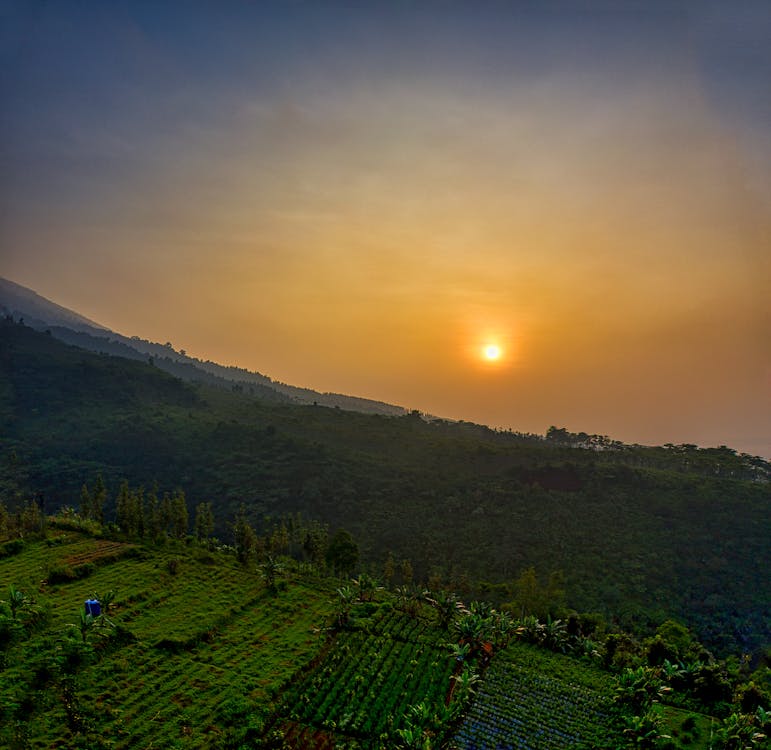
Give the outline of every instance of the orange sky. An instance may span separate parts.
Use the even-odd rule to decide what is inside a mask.
[[[289,51],[267,84],[241,59],[190,75],[186,50],[156,30],[156,19],[121,13],[100,20],[132,75],[113,92],[109,72],[90,84],[89,95],[109,90],[107,115],[87,105],[50,107],[40,133],[11,128],[12,165],[5,186],[2,275],[125,334],[171,342],[196,356],[255,369],[283,382],[380,399],[439,415],[540,433],[553,424],[638,442],[697,442],[771,456],[769,324],[770,130],[756,111],[725,107],[730,74],[721,74],[714,24],[665,15],[632,32],[637,17],[613,16],[595,33],[590,10],[571,25],[548,16],[524,19],[522,59],[512,59],[494,18],[462,34],[468,6],[459,3],[457,23],[447,18],[425,53],[419,26],[403,40],[403,27],[359,19],[339,49],[334,25],[317,12],[301,53]],[[58,18],[37,18],[17,54],[18,89],[31,109],[48,79],[33,65]],[[745,22],[732,30],[745,47],[754,27]],[[501,346],[500,361],[483,361],[483,345]],[[62,85],[77,91],[76,67]],[[453,43],[468,45],[458,61]],[[217,33],[237,35],[226,23]],[[367,52],[374,37],[383,48]]]

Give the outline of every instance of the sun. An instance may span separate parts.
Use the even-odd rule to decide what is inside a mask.
[[[493,344],[489,344],[491,345],[486,345],[483,349],[483,357],[488,361],[493,362],[501,359],[502,351],[500,346]]]

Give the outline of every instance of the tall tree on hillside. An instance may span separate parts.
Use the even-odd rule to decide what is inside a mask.
[[[130,534],[135,537],[140,538],[144,537],[145,531],[144,498],[144,489],[140,487],[139,489],[135,490],[130,494],[129,507],[130,529]]]
[[[0,539],[3,539],[8,534],[9,526],[9,514],[6,507],[4,502],[0,499]]]
[[[311,521],[304,530],[303,549],[311,563],[321,568],[324,564],[329,541],[328,536],[328,530],[326,526],[316,521]]]
[[[80,515],[84,518],[91,518],[92,510],[92,499],[87,484],[84,482],[81,488],[80,497]]]
[[[400,573],[402,584],[408,586],[412,584],[414,574],[412,565],[409,559],[403,559],[400,564]]]
[[[276,527],[270,537],[269,543],[269,547],[272,554],[286,554],[290,543],[290,536],[286,525],[283,521],[278,527]]]
[[[161,500],[159,508],[159,523],[161,530],[161,534],[165,534],[169,533],[172,522],[173,515],[172,500],[169,494],[166,492]]]
[[[131,502],[130,491],[128,481],[124,479],[120,485],[116,499],[116,522],[118,526],[125,535],[130,535],[131,521]]]
[[[359,557],[359,548],[353,537],[348,531],[341,529],[335,533],[330,542],[327,550],[326,557],[327,564],[339,575],[351,575],[358,563]]]
[[[157,484],[154,484],[146,499],[144,511],[145,523],[145,532],[148,537],[154,540],[159,539],[163,532],[160,507],[157,494]]]
[[[97,473],[93,491],[91,494],[91,512],[89,517],[102,525],[104,522],[104,509],[107,499],[107,490],[102,477],[102,473]]]
[[[208,539],[212,534],[214,530],[214,520],[212,511],[211,502],[203,502],[196,505],[196,510],[194,526],[194,532],[197,539],[202,542]]]
[[[172,499],[172,532],[175,537],[179,539],[183,538],[187,535],[189,523],[189,516],[184,492],[179,488]]]
[[[389,551],[383,567],[383,579],[387,587],[390,587],[393,578],[395,573],[395,560],[391,551]]]
[[[21,532],[35,534],[44,532],[46,525],[46,518],[36,500],[29,500],[24,507],[18,514],[18,527]]]
[[[529,567],[520,575],[515,584],[516,602],[520,609],[520,616],[524,618],[527,615],[534,614],[538,612],[540,608],[542,597],[535,569],[533,566]]]
[[[257,545],[257,536],[247,519],[245,504],[242,503],[236,516],[233,525],[234,542],[236,550],[236,554],[240,562],[244,564],[248,564],[254,556]]]

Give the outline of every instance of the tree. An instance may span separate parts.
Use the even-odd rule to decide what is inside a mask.
[[[124,479],[120,485],[116,499],[116,522],[121,531],[128,535],[130,523],[130,491],[128,481]]]
[[[313,564],[319,567],[323,567],[328,546],[328,532],[327,527],[313,520],[304,530],[303,550],[305,554]]]
[[[430,605],[436,609],[439,619],[439,627],[443,629],[447,629],[459,611],[460,602],[455,594],[444,591],[440,591],[433,599],[427,591],[426,600]]]
[[[172,514],[171,521],[173,536],[179,539],[183,538],[187,535],[189,522],[189,516],[184,492],[180,488],[174,495],[172,499],[171,508]]]
[[[4,502],[0,499],[0,539],[5,537],[7,535],[9,528],[9,521],[10,517]]]
[[[524,571],[517,580],[515,584],[516,600],[521,612],[522,619],[527,615],[536,613],[540,607],[541,598],[535,568],[531,566]]]
[[[154,485],[146,499],[144,512],[145,522],[145,532],[151,539],[156,540],[160,538],[165,530],[163,526],[161,510],[157,494],[157,484]]]
[[[208,539],[214,531],[214,522],[211,504],[210,502],[202,503],[197,504],[194,526],[195,535],[198,540],[202,542]]]
[[[274,593],[277,591],[276,580],[279,575],[283,572],[283,567],[272,555],[268,555],[265,563],[260,568],[265,582],[268,588]]]
[[[400,572],[402,583],[405,585],[411,585],[413,578],[413,568],[411,562],[407,559],[403,559],[400,564]]]
[[[83,518],[92,518],[92,498],[86,483],[84,483],[81,488],[80,499],[80,513]]]
[[[121,484],[116,501],[116,522],[123,533],[130,538],[142,537],[144,533],[145,522],[144,507],[144,492],[142,488],[138,490],[131,490],[126,479]]]
[[[90,497],[90,513],[89,517],[101,524],[104,523],[104,508],[107,498],[107,490],[100,472],[96,477],[93,491]]]
[[[392,553],[389,551],[388,555],[385,561],[383,569],[383,579],[386,585],[386,586],[390,587],[391,581],[393,579],[395,571],[395,561]]]
[[[245,505],[242,503],[236,516],[233,526],[234,543],[238,560],[244,564],[248,564],[252,559],[256,550],[257,542],[257,536],[247,519]]]
[[[165,492],[159,506],[159,524],[161,531],[161,535],[169,533],[172,523],[173,513],[172,500],[168,492]]]
[[[19,528],[22,533],[27,533],[36,534],[45,532],[46,523],[46,519],[44,515],[41,511],[40,505],[34,500],[29,500],[23,509],[19,514]]]
[[[341,529],[335,533],[329,544],[326,555],[326,559],[328,566],[334,570],[337,575],[351,575],[358,563],[359,557],[359,548],[352,536],[348,531]]]
[[[273,554],[285,554],[289,548],[290,540],[290,536],[286,525],[283,521],[279,526],[274,529],[269,541],[269,548]]]

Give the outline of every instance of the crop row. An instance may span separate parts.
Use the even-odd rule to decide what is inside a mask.
[[[364,737],[375,736],[398,727],[409,704],[423,700],[434,702],[443,701],[453,665],[443,649],[422,643],[355,632],[340,635],[325,660],[309,673],[285,695],[284,703],[287,714],[294,720],[313,727],[334,729],[351,735]]]
[[[385,610],[370,630],[377,635],[413,642],[421,642],[439,644],[447,639],[446,634],[438,630],[436,626],[415,617],[411,617],[395,609]]]
[[[113,557],[117,558],[133,549],[137,549],[135,545],[105,540],[94,540],[91,547],[83,550],[73,551],[66,557],[65,562],[67,565],[74,566],[107,558]]]
[[[530,659],[527,648],[516,647],[509,653],[510,659],[504,658],[493,664],[487,674],[485,682],[453,741],[453,747],[462,749],[507,747],[523,750],[566,750],[570,748],[602,745],[604,740],[615,732],[611,697],[609,691],[592,689],[585,686],[591,677],[583,665],[560,656],[554,656],[551,668],[536,670],[544,666],[541,661],[551,658],[547,655]],[[578,684],[571,679],[574,668],[579,677]],[[557,676],[557,663],[563,677]],[[544,671],[555,676],[544,676]]]
[[[312,628],[329,615],[327,598],[304,590],[296,594],[309,605],[303,609],[294,606],[295,618],[283,617],[284,601],[270,598],[256,606],[247,608],[229,620],[219,629],[210,643],[203,643],[187,652],[171,653],[154,648],[149,643],[137,642],[124,647],[108,661],[100,661],[83,672],[79,680],[79,698],[99,718],[101,734],[121,748],[154,746],[196,748],[219,746],[226,735],[265,711],[269,699],[294,673],[299,665],[310,660],[321,644]]]
[[[331,590],[294,579],[275,597],[265,589],[260,577],[222,560],[217,566],[198,563],[196,551],[178,547],[154,551],[144,559],[117,559],[98,567],[89,579],[57,587],[33,587],[17,574],[16,561],[23,561],[28,570],[41,568],[93,547],[92,540],[79,540],[50,547],[37,543],[26,546],[19,554],[2,560],[0,577],[24,589],[52,615],[46,633],[29,633],[9,646],[0,662],[0,704],[9,705],[20,702],[31,687],[35,688],[35,710],[27,722],[38,746],[59,747],[68,722],[55,681],[38,690],[30,679],[31,669],[52,659],[62,638],[73,631],[67,625],[77,622],[78,612],[92,591],[116,590],[116,599],[109,618],[132,634],[136,640],[102,650],[96,630],[88,640],[97,647],[90,661],[79,669],[76,679],[76,701],[95,732],[114,748],[153,747],[206,748],[216,746],[240,746],[246,727],[258,725],[271,700],[300,667],[316,656],[322,644],[318,628],[327,621],[333,610]],[[163,638],[188,643],[182,650],[159,649],[153,645]],[[12,726],[0,727],[0,746],[11,740]],[[167,562],[173,558],[179,563],[176,575],[170,572]],[[189,638],[206,630],[207,639]]]

